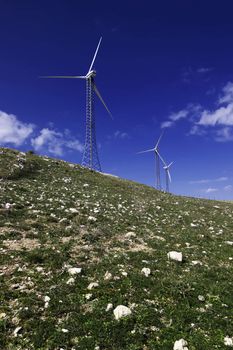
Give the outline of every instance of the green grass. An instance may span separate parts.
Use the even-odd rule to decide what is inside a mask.
[[[0,312],[0,348],[10,350],[33,349],[40,350],[75,349],[148,350],[160,349],[171,350],[176,340],[183,338],[187,341],[189,350],[202,350],[225,349],[224,336],[233,336],[233,267],[233,247],[225,242],[233,240],[233,204],[174,196],[157,191],[150,187],[89,171],[79,166],[29,153],[25,154],[2,147],[0,151],[0,206]],[[113,303],[113,308],[121,304],[131,308],[133,314],[118,321],[114,320],[113,310],[106,312],[107,303]],[[167,260],[167,253],[172,250],[183,252],[184,260],[181,264]],[[74,277],[74,284],[68,285],[68,267],[82,267],[82,273]],[[140,272],[143,267],[151,268],[151,275],[147,278]],[[90,282],[98,282],[98,287],[88,290]],[[107,281],[104,277],[107,270],[113,277]],[[45,308],[45,296],[50,296],[49,306]],[[13,207],[7,211],[4,206],[8,202]],[[16,336],[12,333],[18,327],[22,327]],[[127,232],[134,232],[135,236],[127,237]]]

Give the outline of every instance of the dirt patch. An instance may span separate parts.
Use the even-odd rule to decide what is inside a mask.
[[[29,251],[34,249],[40,247],[41,244],[40,243],[37,239],[24,238],[20,240],[4,240],[3,243],[6,248],[13,251],[14,250],[18,251],[21,250],[29,250]]]

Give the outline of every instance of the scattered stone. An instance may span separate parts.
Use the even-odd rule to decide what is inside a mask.
[[[113,312],[116,320],[118,320],[123,317],[130,315],[132,313],[130,309],[127,307],[123,305],[118,305],[114,310]]]
[[[6,313],[0,313],[0,320],[4,319],[6,317]]]
[[[202,262],[198,260],[193,260],[195,261],[191,261],[192,265],[202,265]]]
[[[16,327],[13,333],[13,336],[16,337],[18,336],[18,332],[23,328],[19,326],[17,327]]]
[[[225,241],[225,243],[229,245],[233,245],[233,241]]]
[[[205,297],[201,295],[198,295],[198,300],[201,301],[205,301]]]
[[[68,279],[66,283],[68,285],[73,285],[75,283],[75,279],[72,277]]]
[[[136,237],[136,233],[134,232],[130,232],[132,231],[128,232],[125,234],[125,238],[132,238]]]
[[[71,276],[72,275],[80,274],[82,270],[82,268],[72,267],[74,268],[68,268],[68,272]]]
[[[174,345],[173,350],[188,350],[187,344],[188,345],[187,341],[183,340],[185,339],[181,339],[176,341],[175,341]]]
[[[45,296],[44,299],[45,302],[49,302],[50,301],[50,297],[49,296]]]
[[[128,276],[128,273],[124,271],[122,271],[121,274],[126,277]]]
[[[75,208],[71,208],[68,210],[72,213],[78,213],[78,210]]]
[[[226,336],[224,339],[224,345],[228,346],[233,347],[233,337]]]
[[[14,206],[13,205],[9,203],[6,203],[4,207],[5,207],[5,209],[9,210],[10,209]]]
[[[141,273],[145,275],[147,278],[151,273],[151,272],[150,268],[148,268],[144,267],[143,269],[142,267]]]
[[[97,218],[93,217],[94,216],[89,216],[88,219],[88,221],[93,221],[93,222],[97,221]]]
[[[107,271],[104,276],[104,280],[110,280],[112,278],[112,274],[111,273]]]
[[[85,295],[86,300],[90,300],[92,296],[92,293],[89,293]]]
[[[178,262],[182,262],[183,259],[182,254],[181,252],[171,251],[167,254],[169,260],[178,261]]]
[[[106,312],[110,311],[113,307],[113,304],[112,303],[108,303],[106,308]]]
[[[64,333],[68,333],[69,332],[68,329],[62,328],[62,332]]]
[[[89,284],[87,288],[89,290],[90,290],[99,286],[99,283],[95,282],[93,282]]]

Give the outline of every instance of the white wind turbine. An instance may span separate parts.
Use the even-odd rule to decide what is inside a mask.
[[[165,166],[167,165],[161,156],[158,149],[159,145],[160,142],[163,135],[163,133],[162,133],[159,138],[154,148],[143,151],[136,153],[139,154],[149,152],[153,152],[155,153],[156,169],[156,186],[158,190],[161,190],[161,186],[160,169],[160,159]]]
[[[168,165],[164,164],[166,165],[162,168],[165,170],[166,178],[166,192],[169,192],[169,183],[171,183],[171,175],[169,169],[174,162],[173,161]]]
[[[82,76],[76,76],[78,75],[70,76],[43,76],[40,78],[63,79],[86,79],[86,130],[85,145],[82,162],[82,165],[92,170],[96,170],[101,171],[101,168],[98,155],[98,151],[96,143],[95,121],[94,112],[94,95],[93,90],[104,106],[110,116],[112,117],[112,115],[99,92],[95,84],[94,79],[96,75],[96,71],[93,68],[94,63],[102,40],[102,37],[101,37],[97,46],[95,53],[88,71],[86,75]]]

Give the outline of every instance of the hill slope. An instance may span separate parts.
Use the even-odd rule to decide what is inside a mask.
[[[0,213],[0,349],[113,349],[142,350],[153,349],[172,350],[175,341],[183,337],[188,343],[188,350],[213,349],[225,349],[224,338],[233,335],[233,268],[233,204],[179,197],[159,192],[146,186],[89,171],[73,164],[6,149],[0,149],[1,206]],[[113,310],[118,304],[130,307],[131,315],[115,321]],[[167,253],[174,250],[183,253],[183,263],[168,260]],[[142,272],[142,268],[150,268],[151,272],[147,278]]]

